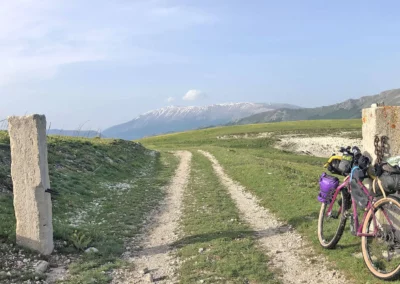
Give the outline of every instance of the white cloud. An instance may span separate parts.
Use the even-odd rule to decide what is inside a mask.
[[[171,103],[175,101],[175,98],[173,97],[169,97],[166,101],[169,103]]]
[[[191,90],[190,90],[183,96],[183,100],[190,101],[192,101],[205,98],[206,96],[202,91],[193,89]]]
[[[18,0],[6,1],[0,0],[0,61],[2,65],[0,69],[0,86],[32,79],[46,79],[55,76],[63,66],[76,63],[100,61],[122,61],[126,64],[149,64],[161,62],[180,62],[186,59],[174,54],[166,54],[161,50],[153,50],[143,47],[139,48],[135,43],[140,36],[161,34],[189,28],[195,25],[201,25],[215,22],[215,17],[189,7],[181,6],[172,6],[166,1],[151,1],[147,0],[129,1],[117,1],[99,0],[94,8],[92,1],[67,0]]]

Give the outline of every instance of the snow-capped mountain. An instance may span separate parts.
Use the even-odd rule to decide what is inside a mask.
[[[282,108],[298,108],[294,106],[283,104],[269,104],[247,103],[228,103],[226,104],[218,104],[206,106],[191,106],[187,107],[171,106],[147,112],[126,123],[114,126],[104,131],[104,135],[108,137],[127,139],[135,139],[158,134],[188,130],[215,125],[225,124],[255,114]]]

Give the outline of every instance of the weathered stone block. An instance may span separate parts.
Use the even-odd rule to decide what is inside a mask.
[[[51,195],[44,191],[50,187],[50,182],[48,168],[46,126],[46,118],[42,115],[30,115],[32,116],[17,117],[13,116],[8,118],[12,160],[11,171],[13,183],[14,205],[15,213],[17,224],[16,232],[17,244],[37,251],[45,255],[51,254],[54,248],[53,239],[52,212]]]
[[[382,106],[384,107],[379,107],[363,109],[362,114],[362,121],[363,149],[372,159],[374,163],[376,159],[374,141],[375,135],[382,136],[386,136],[389,138],[387,151],[385,154],[385,158],[400,155],[400,106]]]

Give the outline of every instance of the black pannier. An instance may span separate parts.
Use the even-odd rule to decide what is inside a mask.
[[[392,194],[398,192],[396,191],[400,191],[400,174],[392,174],[385,172],[379,177],[379,181],[380,179],[384,191],[388,194]]]
[[[382,163],[380,164],[376,164],[374,169],[375,169],[376,178],[374,181],[374,186],[377,196],[383,195],[382,194],[380,187],[384,190],[386,194],[393,194],[400,190],[400,168],[397,166],[392,166],[387,163]]]

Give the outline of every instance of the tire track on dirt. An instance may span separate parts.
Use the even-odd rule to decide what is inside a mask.
[[[256,198],[238,183],[234,181],[226,174],[216,158],[208,152],[200,150],[198,151],[208,158],[212,163],[214,170],[230,194],[244,218],[250,225],[257,235],[258,241],[261,247],[267,250],[267,254],[271,259],[269,266],[279,272],[277,277],[281,279],[283,283],[330,283],[335,284],[352,282],[345,279],[343,275],[337,271],[328,269],[329,264],[323,256],[318,256],[317,261],[312,263],[309,259],[311,254],[315,254],[309,246],[305,247],[307,243],[303,241],[301,236],[287,225],[277,220],[274,215],[264,208],[260,206]]]
[[[119,273],[114,278],[113,283],[148,283],[152,282],[163,283],[177,283],[177,278],[176,273],[178,262],[173,255],[173,248],[170,246],[179,239],[177,234],[181,212],[183,193],[188,183],[190,172],[190,166],[192,153],[188,151],[179,151],[174,154],[180,158],[180,163],[172,180],[167,189],[167,195],[161,207],[150,221],[152,225],[147,228],[148,233],[143,235],[141,244],[143,248],[139,251],[129,260],[134,266],[132,270]]]

